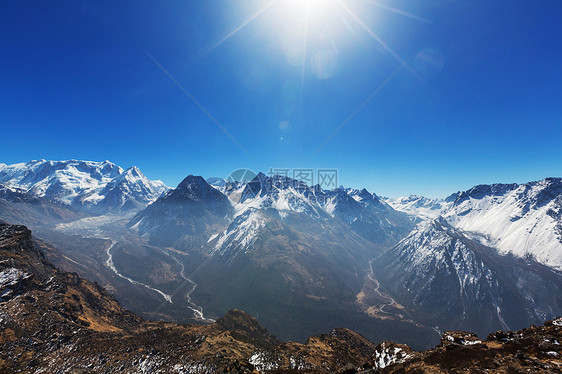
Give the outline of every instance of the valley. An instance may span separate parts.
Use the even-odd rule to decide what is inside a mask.
[[[364,190],[346,189],[327,191],[285,177],[258,175],[253,181],[229,183],[215,177],[213,186],[200,177],[189,176],[174,189],[168,189],[144,209],[124,209],[123,200],[141,201],[134,193],[151,190],[151,184],[137,168],[133,179],[119,167],[111,167],[107,177],[99,176],[108,163],[46,162],[53,171],[25,185],[13,170],[24,170],[23,165],[0,172],[0,182],[5,187],[0,199],[0,218],[27,225],[34,230],[37,244],[57,267],[73,272],[106,288],[127,308],[148,319],[172,322],[209,324],[233,308],[248,311],[283,341],[301,341],[339,326],[353,329],[373,341],[394,340],[422,350],[438,343],[441,330],[469,330],[484,334],[500,329],[516,329],[556,317],[562,309],[562,300],[547,296],[562,294],[562,276],[549,259],[556,259],[557,242],[551,242],[550,257],[519,257],[521,250],[510,253],[490,246],[506,239],[485,230],[467,231],[470,214],[496,214],[503,207],[509,211],[527,203],[527,214],[513,222],[519,225],[531,222],[537,227],[537,211],[541,212],[546,229],[555,228],[560,181],[552,179],[526,187],[479,187],[440,201],[417,197],[389,200]],[[99,201],[89,197],[109,189],[102,184],[116,185],[110,178],[113,172],[122,183],[114,207],[103,204],[99,206],[71,203],[77,199],[33,191],[49,191],[61,181],[58,172],[72,173],[75,167],[81,168],[74,178],[100,178],[101,184],[81,191],[74,182],[61,188],[85,201]],[[530,191],[528,196],[513,204],[512,191]],[[47,167],[31,162],[25,180],[30,181],[35,170]],[[533,240],[526,240],[530,252],[534,251]],[[538,188],[552,190],[541,194]]]

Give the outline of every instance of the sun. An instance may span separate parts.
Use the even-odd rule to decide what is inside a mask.
[[[335,16],[337,5],[337,0],[280,0],[278,3],[278,17],[287,20],[297,20],[299,21],[303,19],[312,23],[322,21],[329,21],[330,17]]]
[[[316,13],[319,12],[321,13],[334,8],[337,0],[285,0],[280,3],[288,8],[298,12],[312,12]]]
[[[262,3],[262,6],[249,10],[249,17],[206,49],[205,53],[209,53],[227,41],[251,23],[259,19],[265,27],[264,32],[254,34],[261,38],[266,37],[273,37],[277,41],[287,60],[291,65],[301,67],[301,81],[304,81],[305,65],[312,66],[318,77],[323,78],[330,77],[334,66],[334,58],[339,52],[339,46],[348,44],[352,35],[355,40],[359,36],[358,29],[378,44],[393,58],[402,65],[406,64],[405,60],[396,53],[377,33],[372,24],[373,15],[378,15],[380,11],[389,12],[424,22],[431,22],[423,18],[399,9],[390,7],[373,0],[354,1],[350,0],[271,0]],[[365,4],[371,5],[366,9]]]

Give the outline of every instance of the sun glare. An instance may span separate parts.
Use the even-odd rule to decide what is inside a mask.
[[[280,8],[279,17],[288,17],[293,20],[300,20],[304,17],[310,21],[329,21],[328,17],[334,14],[337,4],[336,0],[283,0],[279,2]]]

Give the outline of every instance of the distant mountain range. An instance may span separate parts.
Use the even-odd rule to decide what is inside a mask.
[[[73,160],[65,161],[56,161],[38,160],[25,163],[9,165],[0,164],[0,183],[8,187],[20,189],[35,197],[44,198],[92,213],[118,212],[142,209],[152,202],[169,189],[160,181],[149,181],[136,166],[125,170],[109,161],[97,162]]]
[[[340,325],[352,328],[375,340],[390,339],[421,347],[434,343],[443,330],[471,330],[483,334],[499,328],[514,329],[562,315],[562,206],[562,179],[554,178],[523,184],[500,184],[479,186],[438,201],[420,196],[384,198],[364,189],[338,188],[330,191],[282,176],[258,174],[252,181],[239,182],[189,175],[173,190],[161,182],[147,180],[135,166],[125,170],[109,162],[63,161],[40,161],[7,166],[0,163],[0,219],[29,225],[57,247],[46,252],[57,265],[107,286],[128,307],[150,318],[207,321],[236,308],[249,311],[280,338],[301,340]],[[78,239],[82,247],[74,248]]]
[[[442,216],[453,226],[464,231],[475,239],[504,253],[511,253],[519,257],[531,256],[541,263],[562,270],[562,178],[548,178],[541,181],[531,182],[523,184],[499,184],[475,186],[470,190],[453,194],[444,200],[432,200],[418,196],[413,196],[395,199],[386,199],[387,203],[397,210],[426,219]]]

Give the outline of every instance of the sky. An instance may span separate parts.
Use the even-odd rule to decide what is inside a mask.
[[[418,194],[438,198],[480,184],[529,181],[562,175],[562,2],[557,0],[515,1],[453,0],[431,1],[407,0],[319,0],[79,1],[21,1],[0,4],[0,162],[8,164],[38,159],[109,160],[123,167],[136,165],[149,177],[175,187],[187,174],[225,177],[238,168],[267,172],[273,169],[337,169],[339,184],[369,190],[383,196]]]

